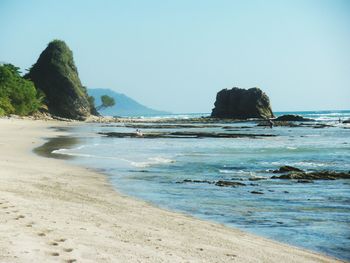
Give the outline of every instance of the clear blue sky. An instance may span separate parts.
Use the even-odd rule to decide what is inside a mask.
[[[71,47],[83,85],[92,88],[109,88],[126,94],[150,107],[177,112],[211,112],[217,91],[235,86],[244,88],[259,87],[269,95],[274,111],[291,110],[350,109],[350,0],[244,0],[240,1],[228,0],[150,0],[98,1],[80,0],[40,1],[0,0],[0,60],[15,64],[24,70],[34,64],[41,52],[52,39],[62,39]]]

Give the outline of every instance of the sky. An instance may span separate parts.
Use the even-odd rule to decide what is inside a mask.
[[[107,88],[123,93],[152,108],[178,113],[199,112],[211,112],[217,92],[225,88],[239,87],[244,88],[259,87],[269,96],[273,111],[350,109],[350,1],[346,0],[159,0],[105,0],[101,1],[77,0],[0,0],[0,61],[14,64],[24,71],[33,64],[52,39],[63,39],[72,50],[82,83],[89,88]]]

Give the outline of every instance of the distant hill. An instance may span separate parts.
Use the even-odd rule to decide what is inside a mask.
[[[101,104],[101,99],[99,98],[103,95],[107,95],[115,99],[117,105],[100,111],[101,114],[107,116],[141,116],[160,115],[169,114],[169,112],[156,110],[147,107],[141,104],[129,97],[123,94],[113,91],[109,89],[88,89],[88,95],[95,97],[95,105],[97,106]]]

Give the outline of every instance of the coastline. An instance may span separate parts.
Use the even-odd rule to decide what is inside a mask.
[[[72,165],[62,160],[40,157],[31,151],[44,143],[43,137],[52,137],[63,135],[63,131],[48,129],[53,126],[64,127],[78,124],[54,121],[39,121],[15,119],[0,119],[0,154],[5,157],[0,160],[1,167],[0,174],[0,231],[1,235],[0,246],[0,262],[28,262],[32,261],[45,262],[117,262],[294,262],[342,262],[329,257],[273,241],[218,224],[197,219],[186,215],[157,208],[145,202],[122,195],[113,189],[105,176],[89,169]]]

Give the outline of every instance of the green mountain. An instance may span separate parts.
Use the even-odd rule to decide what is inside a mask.
[[[141,104],[129,97],[123,94],[113,91],[109,89],[88,89],[88,94],[95,98],[95,105],[97,106],[101,104],[101,99],[100,99],[102,95],[107,95],[115,99],[116,105],[114,106],[100,111],[101,114],[107,116],[143,116],[162,115],[169,114],[169,112],[156,110],[147,107]]]
[[[64,41],[58,40],[54,40],[48,44],[47,48],[42,52],[38,60],[32,67],[29,72],[25,77],[33,81],[37,89],[41,90],[45,95],[45,103],[47,104],[49,112],[57,116],[80,120],[88,117],[93,110],[88,99],[86,88],[82,86],[73,58],[73,54]]]

